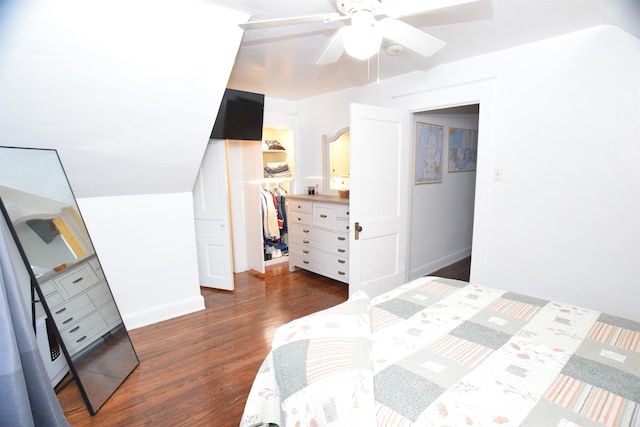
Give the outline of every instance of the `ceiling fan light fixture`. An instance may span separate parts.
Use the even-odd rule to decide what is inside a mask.
[[[343,43],[346,53],[353,58],[361,60],[367,59],[375,55],[380,49],[382,42],[382,34],[375,24],[377,24],[371,12],[364,10],[353,13],[351,17],[351,25],[344,29]]]

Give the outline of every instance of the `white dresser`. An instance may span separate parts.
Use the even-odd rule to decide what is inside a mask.
[[[40,287],[48,303],[52,316],[59,328],[64,343],[70,355],[74,355],[90,345],[107,333],[120,323],[118,311],[96,256],[92,256],[58,273],[40,278]]]
[[[300,195],[287,197],[288,210],[287,215],[289,234],[289,268],[292,272],[298,267],[347,283],[349,276],[349,208],[348,199],[329,196],[313,196]]]

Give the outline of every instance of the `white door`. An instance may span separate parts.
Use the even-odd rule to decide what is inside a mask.
[[[245,227],[247,255],[247,263],[249,268],[261,273],[265,273],[265,265],[263,253],[263,245],[262,210],[261,206],[259,188],[264,177],[263,172],[262,145],[261,141],[243,141],[241,144],[242,149],[243,175],[244,217],[245,223],[241,225]]]
[[[409,112],[357,104],[351,104],[350,116],[350,243],[349,294],[361,289],[372,297],[405,283],[408,277],[409,216],[411,164],[410,123]]]
[[[211,140],[208,144],[193,192],[194,204],[196,238],[200,285],[215,288],[227,290],[234,290],[234,285],[232,266],[232,255],[229,214],[227,172],[225,140]]]

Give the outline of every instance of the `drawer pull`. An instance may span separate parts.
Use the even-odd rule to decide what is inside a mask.
[[[81,277],[77,279],[72,282],[74,284],[76,284],[82,281],[83,279],[83,277]]]
[[[347,225],[346,228],[346,230],[349,230],[349,225]]]
[[[323,214],[321,214],[320,217],[324,219],[325,218],[327,218],[327,215]]]
[[[71,317],[67,319],[62,322],[63,324],[67,324],[73,321],[74,319],[75,318]]]
[[[298,221],[301,221],[301,219],[302,218],[298,217]]]
[[[308,229],[303,229],[304,234],[305,233],[309,233],[311,231]]]
[[[302,262],[305,264],[309,264],[309,261],[305,260]]]
[[[297,205],[298,210],[299,209],[303,207],[301,205]]]
[[[342,259],[338,260],[338,263],[344,264],[347,262],[344,260],[340,260]]]
[[[343,241],[347,240],[346,239],[345,237],[339,236],[338,235],[338,240]]]
[[[79,343],[85,340],[88,337],[85,335],[83,336],[77,340],[76,339],[76,343]]]
[[[340,253],[345,253],[346,251],[345,249],[339,248],[338,251]]]
[[[65,310],[66,312],[66,307],[61,308],[60,310],[56,311],[56,314],[60,314],[64,312]]]
[[[346,273],[342,271],[338,271],[338,274],[341,275],[345,275]]]
[[[76,326],[76,327],[70,330],[70,333],[73,333],[79,330],[80,328],[80,326]]]
[[[305,244],[308,244],[309,242],[309,240],[303,240],[304,245]]]
[[[303,253],[308,254],[309,252],[309,250],[303,250]]]
[[[347,210],[346,215],[349,215],[349,211],[348,212]]]

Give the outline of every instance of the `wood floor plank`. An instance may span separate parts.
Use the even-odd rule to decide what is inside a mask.
[[[256,372],[269,351],[273,335],[278,327],[294,319],[341,303],[348,298],[348,285],[302,270],[290,274],[287,263],[269,266],[265,275],[250,272],[235,274],[235,290],[231,292],[202,288],[206,309],[201,311],[134,330],[130,334],[141,363],[94,417],[89,415],[76,385],[72,382],[57,394],[69,422],[76,427],[91,426],[237,426]],[[469,258],[433,274],[467,281]]]

